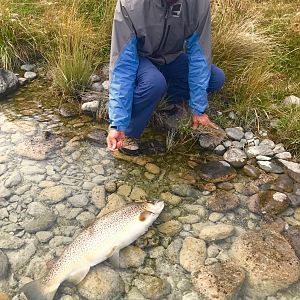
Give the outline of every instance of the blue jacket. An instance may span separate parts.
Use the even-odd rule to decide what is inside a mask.
[[[179,0],[173,5],[169,7],[164,0],[118,0],[114,17],[112,37],[110,67],[109,114],[111,125],[116,126],[118,130],[126,131],[131,119],[131,112],[137,71],[139,64],[139,57],[146,57],[156,64],[167,64],[173,61],[183,52],[187,53],[189,60],[189,80],[190,96],[189,105],[193,114],[203,114],[208,104],[207,89],[210,77],[211,49],[211,31],[210,0]]]

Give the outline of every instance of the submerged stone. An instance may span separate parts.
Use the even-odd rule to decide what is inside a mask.
[[[47,230],[51,228],[54,224],[56,221],[56,217],[54,214],[50,213],[47,213],[43,214],[38,217],[34,218],[34,219],[27,222],[24,227],[25,231],[31,233],[35,233],[41,231]]]
[[[65,103],[60,106],[59,111],[60,115],[62,115],[64,117],[74,117],[78,115],[78,110],[74,104],[69,103]]]
[[[206,245],[204,241],[202,240],[191,237],[187,237],[183,242],[183,244],[180,253],[180,265],[188,271],[190,272],[194,272],[199,270],[204,264],[206,257]]]
[[[192,281],[196,291],[209,299],[224,300],[231,299],[235,299],[235,297],[238,293],[245,279],[245,273],[243,269],[239,266],[229,261],[222,263],[218,263],[208,266],[204,266],[197,272],[192,275]]]
[[[278,233],[267,230],[261,230],[257,232],[247,232],[240,236],[233,244],[231,250],[231,256],[238,265],[245,269],[247,276],[246,293],[254,299],[259,299],[274,294],[280,290],[288,287],[299,279],[300,273],[300,263],[294,251],[287,241]]]
[[[287,209],[289,204],[288,198],[286,194],[274,191],[265,191],[267,192],[263,192],[259,193],[259,201],[260,211],[265,214],[270,215],[277,215],[281,213]]]
[[[152,276],[140,274],[137,278],[134,279],[133,283],[138,289],[141,293],[142,295],[148,299],[154,300],[159,299],[166,299],[166,297],[171,291],[171,287],[167,280]]]
[[[21,239],[15,236],[14,236],[2,231],[1,233],[0,231],[0,249],[2,249],[13,250],[18,249],[23,246],[25,242]]]
[[[293,227],[289,227],[283,234],[286,238],[294,250],[298,258],[300,259],[300,226],[291,226]]]
[[[300,206],[300,195],[298,195],[294,193],[290,193],[289,192],[288,197],[292,206],[295,207],[296,207]]]
[[[86,139],[96,145],[105,148],[107,144],[106,143],[106,138],[107,134],[105,130],[101,129],[93,129],[92,131],[87,134]]]
[[[90,300],[109,299],[120,299],[124,293],[125,290],[124,283],[120,276],[117,272],[110,268],[102,265],[98,265],[90,271],[83,281],[78,285],[78,290],[81,295],[86,298]]]
[[[270,183],[270,189],[275,190],[281,192],[285,192],[289,193],[293,192],[294,183],[292,179],[288,176],[286,174],[282,174],[284,175],[281,175],[276,179],[274,181]]]
[[[226,181],[230,181],[231,180],[237,176],[237,173],[234,168],[232,168],[227,162],[211,161],[213,162],[204,163],[199,165],[196,170],[201,178],[207,181],[215,183]]]
[[[219,224],[215,225],[212,225],[204,226],[201,230],[199,234],[199,237],[202,239],[206,241],[211,241],[222,240],[227,238],[233,235],[235,231],[235,227],[231,225],[227,224]]]
[[[238,206],[240,202],[238,196],[230,192],[226,191],[218,190],[215,197],[212,197],[208,200],[207,205],[209,209],[218,212],[226,212],[234,209]]]

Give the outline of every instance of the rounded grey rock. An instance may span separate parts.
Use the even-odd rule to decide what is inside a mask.
[[[56,217],[54,214],[50,213],[46,213],[36,218],[27,222],[24,227],[25,231],[31,233],[35,233],[39,231],[42,231],[50,229],[54,224],[56,221]]]
[[[244,133],[243,128],[239,127],[236,127],[232,128],[226,128],[225,131],[228,137],[233,140],[239,141],[244,137]]]
[[[101,80],[101,79],[99,75],[95,74],[94,74],[90,77],[90,81],[93,83],[102,81]]]
[[[86,206],[88,204],[89,200],[88,196],[86,195],[88,194],[80,194],[73,196],[69,198],[68,197],[68,202],[72,204],[72,206],[80,208]]]
[[[95,92],[102,92],[104,88],[103,87],[101,83],[102,82],[93,82],[91,86],[91,90]]]
[[[34,70],[35,66],[34,64],[25,64],[21,66],[21,70],[23,70],[29,72]]]
[[[257,161],[258,164],[260,168],[267,172],[273,173],[280,174],[284,172],[282,168],[280,166],[273,162],[269,161]]]
[[[25,72],[24,77],[25,79],[32,80],[36,78],[37,76],[38,75],[34,72]]]
[[[224,160],[230,163],[233,167],[240,168],[244,166],[247,162],[247,157],[246,153],[242,150],[237,148],[230,148],[224,155]]]

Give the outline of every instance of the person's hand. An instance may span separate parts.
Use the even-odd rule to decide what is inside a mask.
[[[219,129],[219,127],[214,123],[210,120],[207,114],[202,114],[204,115],[193,115],[192,118],[192,127],[193,129],[197,129],[200,126],[207,126],[214,129]]]
[[[116,151],[121,148],[123,147],[123,143],[125,138],[125,132],[123,131],[119,131],[115,129],[110,128],[109,131],[107,138],[107,145],[108,149],[112,151]]]

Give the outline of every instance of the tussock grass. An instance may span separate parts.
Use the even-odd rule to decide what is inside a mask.
[[[273,0],[255,1],[215,0],[212,7],[213,15],[213,40],[214,62],[225,70],[227,81],[221,96],[215,96],[213,100],[213,106],[220,111],[234,110],[239,118],[234,122],[222,118],[222,126],[242,125],[254,129],[269,128],[271,119],[279,119],[279,126],[273,137],[284,142],[288,147],[296,152],[300,153],[300,142],[299,138],[300,124],[299,108],[284,106],[283,101],[284,97],[293,94],[300,97],[300,38],[299,29],[300,25],[299,6],[295,0],[285,1],[281,0],[277,1]]]
[[[91,25],[84,17],[78,13],[78,1],[73,1],[72,5],[61,8],[58,14],[53,15],[53,10],[44,16],[50,21],[54,20],[56,25],[53,29],[54,33],[52,43],[53,45],[46,55],[50,67],[50,71],[55,87],[64,95],[71,96],[75,96],[86,88],[89,83],[89,79],[93,71],[94,59],[96,52],[96,37]]]
[[[8,1],[0,0],[0,67],[7,68],[5,69],[13,68],[20,62],[24,62],[29,60],[30,56],[35,55],[36,43],[35,39],[30,33],[28,29],[24,26],[23,22],[19,19],[18,15],[12,13],[11,8]]]

